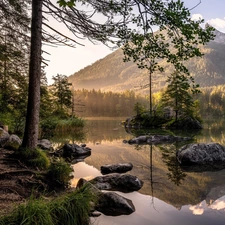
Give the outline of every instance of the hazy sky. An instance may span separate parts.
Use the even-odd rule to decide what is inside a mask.
[[[45,56],[49,60],[48,65],[45,69],[48,80],[50,84],[52,76],[59,74],[67,75],[68,76],[74,73],[87,66],[92,64],[96,61],[104,57],[112,52],[109,48],[101,44],[95,45],[88,41],[82,44],[86,46],[77,46],[76,48],[64,47],[51,47],[43,46],[51,55]],[[191,10],[192,17],[197,18],[202,18],[211,25],[220,31],[225,33],[225,0],[201,0],[201,3],[195,8]],[[200,2],[200,0],[184,0],[185,6],[191,9]]]

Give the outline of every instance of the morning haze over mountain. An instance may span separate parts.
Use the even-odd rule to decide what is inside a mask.
[[[118,92],[128,90],[134,90],[138,92],[148,92],[148,88],[142,90],[140,87],[148,83],[148,71],[137,67],[135,63],[131,62],[123,62],[123,53],[120,48],[112,53],[79,71],[70,76],[69,80],[73,85],[75,89],[85,89],[90,90],[94,89],[96,90]],[[187,67],[194,78],[196,83],[201,85],[199,87],[207,87],[225,84],[225,34],[215,29],[215,34],[216,36],[214,40],[209,42],[206,46],[200,47],[204,55],[202,58],[193,58],[187,62]],[[167,75],[173,72],[172,66],[168,66],[165,60],[162,60],[159,64],[164,65],[166,71],[162,73],[158,71],[153,73],[153,92],[161,90],[166,84]]]

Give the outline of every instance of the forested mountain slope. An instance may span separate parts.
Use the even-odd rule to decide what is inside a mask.
[[[75,73],[69,77],[69,81],[72,82],[75,89],[80,89],[84,88],[90,90],[94,89],[104,91],[111,91],[115,92],[127,90],[134,90],[142,92],[148,91],[148,88],[142,90],[141,86],[148,84],[148,71],[140,69],[132,62],[123,62],[123,53],[121,49],[118,49],[105,57],[105,58],[99,60],[93,64]],[[225,84],[225,34],[215,30],[216,38],[205,46],[201,47],[205,55],[201,58],[194,58],[187,62],[187,67],[195,79],[196,83],[200,84],[201,87],[207,87]],[[161,89],[165,86],[167,74],[169,74],[173,72],[172,66],[167,66],[166,61],[162,60],[160,63],[165,65],[166,69],[164,73],[156,72],[153,75],[153,91],[157,91]]]

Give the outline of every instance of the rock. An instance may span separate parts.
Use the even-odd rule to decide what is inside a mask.
[[[127,142],[130,144],[142,144],[147,142],[147,140],[148,136],[140,136],[136,137],[132,139],[131,139]]]
[[[147,138],[147,144],[151,144],[151,143],[155,144],[166,143],[178,142],[191,140],[191,138],[189,137],[174,136],[172,135],[152,135]]]
[[[2,128],[0,128],[0,147],[3,147],[7,141],[8,141],[10,136],[9,133]]]
[[[101,190],[112,190],[116,191],[127,192],[138,191],[143,185],[143,181],[140,180],[135,176],[128,174],[110,174],[112,175],[99,176],[89,181],[91,183],[96,187]]]
[[[128,141],[129,144],[152,144],[169,143],[183,141],[187,141],[192,139],[189,137],[185,137],[169,135],[148,135],[146,136],[139,136],[129,140]]]
[[[76,144],[65,144],[62,149],[63,149],[63,157],[67,157],[74,158],[81,156],[87,155],[91,155],[91,149],[87,147],[82,147]]]
[[[42,140],[38,140],[37,146],[44,150],[53,150],[52,144],[49,140],[45,139],[40,139]]]
[[[165,128],[174,129],[179,129],[183,130],[185,129],[190,130],[199,129],[197,130],[203,129],[202,125],[201,124],[197,119],[190,117],[184,117],[186,118],[181,118],[176,121],[175,121]]]
[[[180,149],[177,152],[177,159],[179,163],[183,166],[195,166],[195,168],[189,168],[193,171],[199,171],[210,170],[221,169],[225,168],[225,147],[217,143],[201,143],[197,144],[189,144],[184,146]],[[196,166],[202,166],[198,168]]]
[[[90,213],[90,217],[98,217],[102,215],[100,212],[97,212],[95,211]]]
[[[83,178],[80,178],[78,182],[77,181],[76,189],[80,189],[81,188],[86,184],[87,184],[88,181]]]
[[[114,164],[112,164],[100,166],[102,167],[100,169],[102,174],[117,173],[124,173],[128,171],[132,170],[133,166],[131,163],[121,163],[117,164],[112,165]]]
[[[81,188],[85,185],[89,185],[90,191],[96,195],[98,200],[96,204],[93,203],[95,202],[91,202],[91,209],[90,216],[95,216],[93,217],[99,216],[99,213],[95,212],[95,210],[96,210],[106,215],[112,216],[127,215],[128,215],[135,211],[135,208],[131,200],[128,199],[121,196],[120,195],[113,192],[102,192],[92,184],[88,181],[87,182],[86,180],[82,178],[78,181],[76,189],[80,189]]]
[[[100,195],[98,203],[95,208],[96,208],[96,210],[108,216],[113,216],[128,215],[134,212],[135,210],[135,208],[131,200],[121,196],[114,192],[105,192]]]
[[[20,146],[22,143],[21,139],[16,135],[12,134],[14,135],[10,135],[8,140],[7,141],[4,146],[5,149],[13,150],[17,150]]]

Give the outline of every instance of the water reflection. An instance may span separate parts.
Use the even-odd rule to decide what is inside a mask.
[[[186,143],[179,143],[155,145],[134,145],[124,144],[123,140],[130,140],[134,135],[133,133],[127,133],[120,124],[120,120],[100,121],[92,121],[88,122],[88,132],[84,141],[92,150],[91,156],[85,159],[85,163],[79,163],[75,165],[75,180],[81,177],[91,178],[100,175],[100,167],[105,164],[124,163],[131,162],[134,167],[129,173],[136,176],[144,182],[143,188],[138,193],[136,192],[124,195],[135,203],[136,212],[129,216],[116,217],[118,218],[102,216],[94,221],[97,225],[114,224],[123,225],[128,224],[132,225],[167,224],[180,225],[191,224],[195,225],[199,224],[210,225],[215,224],[220,225],[224,224],[225,212],[225,170],[214,172],[205,172],[201,173],[191,172],[183,172],[176,161],[176,150]],[[205,124],[205,129],[195,136],[194,142],[208,142],[215,141],[225,146],[225,123],[221,122],[216,131],[217,123]],[[75,186],[77,181],[73,180]]]
[[[166,165],[169,172],[167,173],[168,179],[178,186],[182,184],[182,181],[184,181],[186,176],[187,176],[186,173],[183,172],[177,160],[176,159],[176,153],[179,148],[179,147],[178,143],[173,144],[169,145],[160,145],[159,147],[162,152],[162,157],[163,161]]]

